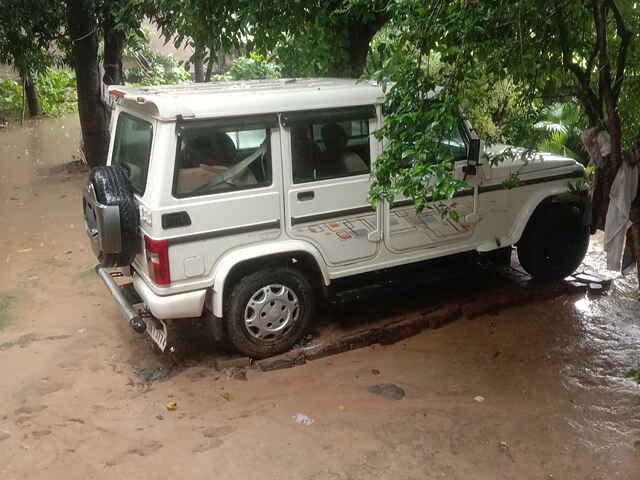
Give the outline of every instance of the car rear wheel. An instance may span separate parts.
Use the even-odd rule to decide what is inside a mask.
[[[248,275],[235,284],[230,294],[225,313],[225,322],[228,335],[231,342],[237,350],[253,358],[263,358],[285,352],[304,336],[311,322],[315,301],[315,297],[312,287],[303,274],[292,268],[264,269]]]
[[[556,280],[564,278],[574,272],[583,260],[589,245],[589,230],[583,221],[582,210],[575,205],[563,204],[550,204],[538,207],[530,219],[517,246],[518,258],[523,268],[535,278],[550,280]]]

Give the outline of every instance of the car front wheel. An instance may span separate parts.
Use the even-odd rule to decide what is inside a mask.
[[[574,272],[583,260],[589,245],[589,230],[583,221],[582,210],[575,205],[561,204],[551,204],[538,207],[530,219],[520,240],[517,245],[518,258],[523,268],[535,278],[550,280],[556,280],[564,278]]]
[[[225,321],[229,339],[237,350],[253,358],[263,358],[285,352],[303,337],[310,325],[315,303],[315,297],[311,285],[302,273],[292,268],[276,268],[257,271],[242,278],[232,288],[225,313]]]

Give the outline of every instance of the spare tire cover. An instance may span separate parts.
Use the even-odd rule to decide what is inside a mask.
[[[121,251],[117,253],[98,252],[98,259],[101,265],[105,267],[129,266],[140,248],[138,232],[139,222],[139,212],[134,199],[132,187],[124,170],[118,166],[102,166],[92,169],[89,175],[89,181],[93,186],[97,202],[107,206],[118,206],[121,242]],[[99,232],[99,235],[109,234],[109,232]]]

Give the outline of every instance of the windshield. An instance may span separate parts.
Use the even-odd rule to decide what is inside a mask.
[[[153,133],[153,128],[150,122],[138,118],[124,112],[118,116],[111,164],[121,166],[125,171],[134,191],[143,196],[146,186]]]

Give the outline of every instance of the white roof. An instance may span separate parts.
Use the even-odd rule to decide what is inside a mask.
[[[261,80],[230,82],[192,83],[175,85],[140,87],[124,86],[109,86],[109,93],[122,98],[130,106],[138,105],[148,112],[150,106],[154,107],[154,115],[164,120],[173,120],[179,115],[188,118],[209,118],[285,112],[291,111],[372,105],[381,102],[383,93],[381,88],[374,82],[349,79],[321,78]]]

